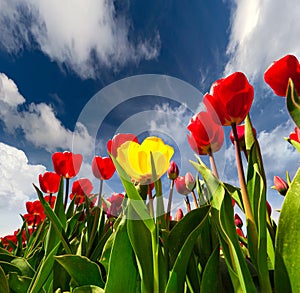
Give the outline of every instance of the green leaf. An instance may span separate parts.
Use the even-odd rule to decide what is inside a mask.
[[[168,248],[170,257],[169,258],[171,268],[174,264],[179,253],[190,234],[192,233],[206,216],[209,210],[210,206],[205,206],[198,209],[195,209],[185,215],[173,228],[168,236],[166,244]]]
[[[300,143],[294,140],[288,139],[290,138],[284,138],[292,145],[293,145],[296,150],[300,153]]]
[[[86,286],[82,286],[75,288],[74,288],[72,292],[75,293],[104,293],[105,291],[101,288],[97,286],[92,285],[88,286],[90,285]]]
[[[300,97],[299,97],[296,89],[292,80],[293,79],[289,79],[288,87],[286,96],[286,100],[287,108],[291,117],[294,121],[296,125],[300,128]]]
[[[246,142],[246,147],[248,151],[247,187],[248,194],[253,214],[258,235],[257,239],[257,243],[255,243],[256,239],[253,239],[250,229],[247,229],[248,241],[248,247],[252,261],[257,269],[261,290],[264,292],[272,292],[270,281],[268,268],[267,237],[267,219],[266,196],[266,179],[259,145],[254,135],[251,121],[249,115],[248,115],[245,122]]]
[[[27,261],[27,260],[23,258],[17,257],[11,261],[11,264],[16,265],[14,266],[18,267],[21,272],[22,276],[31,277],[31,279],[34,275],[34,271],[33,269]]]
[[[199,292],[207,293],[211,293],[220,292],[220,288],[221,282],[220,283],[219,265],[219,261],[220,249],[219,244],[214,250],[209,259],[204,269],[203,276],[202,274],[201,291]]]
[[[5,273],[0,264],[0,293],[6,293],[10,292],[8,281],[6,277]]]
[[[91,261],[87,258],[83,256],[73,255],[63,255],[59,256],[55,256],[55,260],[67,271],[73,280],[78,286],[89,285],[94,285],[98,286],[102,288],[104,287],[104,283],[102,279],[101,272],[99,267],[96,263]]]
[[[10,288],[15,292],[22,293],[27,293],[27,291],[30,285],[32,279],[29,277],[21,276],[16,273],[10,273],[8,276],[8,280]]]
[[[135,187],[130,178],[125,172],[118,162],[113,156],[112,159],[113,161],[122,183],[126,191],[126,193],[129,199],[131,199],[131,204],[134,209],[139,216],[140,219],[143,219],[143,221],[149,230],[149,231],[154,232],[155,228],[154,220],[151,218],[146,205],[138,192]]]
[[[28,293],[40,293],[41,291],[43,286],[47,280],[49,276],[52,271],[54,262],[54,256],[57,252],[60,245],[60,243],[58,243],[52,250],[49,254],[44,256],[44,258],[41,263],[32,280],[30,286],[28,290]]]
[[[21,275],[22,274],[20,269],[16,266],[10,263],[11,262],[0,261],[0,265],[4,271],[6,275],[7,274],[11,272],[15,272]]]
[[[199,164],[192,162],[194,166],[201,174],[210,192],[213,196],[211,203],[212,207],[211,212],[213,222],[216,226],[218,231],[222,249],[228,269],[235,291],[240,292],[257,292],[247,266],[239,243],[234,222],[234,217],[231,197],[229,193],[222,182],[217,179],[212,173],[210,169],[206,167],[204,163],[198,157]]]
[[[43,195],[39,189],[34,185],[34,186],[36,190],[40,201],[44,209],[44,211],[47,216],[50,220],[53,227],[55,233],[51,233],[52,230],[50,226],[49,236],[50,235],[47,240],[47,243],[49,247],[48,249],[46,244],[46,253],[47,255],[47,251],[49,251],[52,245],[56,245],[59,240],[60,239],[63,246],[66,252],[71,254],[72,253],[68,239],[64,231],[64,228],[66,224],[63,220],[63,224],[57,216],[53,211],[48,202],[44,199]],[[59,238],[58,240],[56,237],[56,241],[50,246],[49,246],[49,242],[53,240],[50,238],[55,236],[53,235],[57,235]]]
[[[153,284],[154,282],[153,257],[152,242],[152,237],[151,233],[148,229],[143,221],[139,217],[139,216],[131,205],[131,200],[128,200],[128,206],[127,211],[128,215],[127,226],[128,236],[138,264],[139,272],[142,284],[142,292],[154,292]]]
[[[111,293],[120,292],[135,292],[136,288],[136,284],[138,275],[137,268],[132,247],[128,236],[127,227],[127,221],[124,217],[120,223],[115,233],[114,240],[111,251],[109,262],[107,281],[105,287],[105,292],[113,292]]]
[[[187,236],[185,240],[183,245],[181,246],[177,256],[173,267],[172,268],[165,292],[183,292],[187,269],[194,246],[203,226],[203,224],[207,219],[210,208],[209,206],[204,206],[191,212],[199,210],[197,225]],[[187,214],[173,229],[170,234],[176,233],[175,229],[178,231],[182,231],[182,228],[187,226],[188,221],[182,224],[183,220],[189,215]],[[170,245],[172,239],[176,238],[173,236],[168,240],[168,244]],[[176,228],[180,223],[183,226],[176,229]],[[171,249],[174,251],[173,243]],[[194,220],[190,223],[193,224]],[[180,234],[176,235],[179,236]]]
[[[278,293],[285,292],[300,292],[300,279],[299,275],[300,269],[300,223],[299,219],[300,199],[299,195],[300,185],[300,170],[299,168],[289,188],[284,200],[279,219],[276,238],[275,251],[275,288]]]

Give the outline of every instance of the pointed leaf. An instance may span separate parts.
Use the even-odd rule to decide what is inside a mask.
[[[127,228],[127,221],[124,217],[121,221],[115,233],[115,234],[109,261],[107,280],[105,287],[105,292],[109,293],[120,292],[135,292],[138,273],[133,251],[128,235]]]
[[[299,168],[288,190],[282,207],[277,230],[275,253],[275,288],[278,293],[285,292],[300,292],[300,279],[299,275],[300,269],[300,232],[300,224],[299,217],[300,199],[299,195],[300,185],[300,170]]]
[[[101,272],[99,267],[96,263],[91,261],[87,258],[83,256],[75,255],[62,255],[58,256],[55,256],[55,260],[67,271],[73,280],[78,286],[89,285],[94,285],[98,286],[102,288],[104,287],[104,283],[102,279]]]
[[[0,293],[6,293],[10,292],[8,281],[5,274],[3,269],[2,268],[0,264]]]
[[[300,97],[299,97],[296,89],[292,80],[293,79],[289,79],[288,87],[287,92],[286,98],[287,108],[289,112],[289,113],[297,126],[300,128]]]

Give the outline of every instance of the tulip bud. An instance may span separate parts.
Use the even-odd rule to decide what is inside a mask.
[[[191,191],[188,189],[187,188],[185,182],[185,176],[178,176],[175,180],[175,185],[177,192],[183,195],[188,195]]]
[[[183,217],[184,216],[183,213],[182,209],[179,208],[176,213],[175,217],[175,221],[177,221],[177,222],[181,220]]]
[[[171,180],[175,180],[177,178],[179,174],[179,170],[177,164],[173,161],[171,161],[169,167],[167,171],[168,178]]]
[[[191,173],[189,172],[187,172],[185,176],[185,184],[187,189],[191,191],[193,191],[196,185],[196,183],[195,179]]]
[[[285,196],[286,193],[289,187],[286,181],[280,177],[278,176],[274,176],[274,186],[272,188],[278,191],[278,193],[284,196]]]
[[[237,214],[235,214],[234,218],[235,224],[237,227],[242,228],[243,224],[243,222],[239,215]]]
[[[236,231],[238,235],[245,238],[245,236],[241,228],[236,228]]]

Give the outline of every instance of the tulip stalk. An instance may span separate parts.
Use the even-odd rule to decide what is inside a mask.
[[[103,185],[103,181],[104,180],[100,179],[100,185],[99,190],[98,201],[97,205],[100,209],[101,208],[102,202],[102,195]]]
[[[170,226],[170,215],[172,202],[174,186],[174,180],[171,180],[170,187],[168,203],[167,208],[166,218],[166,222],[167,230],[169,230]]]
[[[237,131],[235,123],[232,123],[232,129],[234,137],[235,152],[236,158],[236,162],[240,186],[245,212],[246,218],[248,222],[248,229],[254,244],[255,256],[257,256],[257,248],[258,238],[256,226],[254,217],[251,206],[247,189],[245,177],[244,173],[243,168],[241,153],[239,144]]]
[[[148,189],[149,205],[149,211],[150,215],[154,220],[154,211],[153,202],[152,189],[149,183],[148,185]]]
[[[67,203],[68,199],[69,189],[69,182],[70,178],[66,178],[66,187],[65,191],[64,206],[64,210],[66,210]]]
[[[216,166],[215,160],[211,149],[209,149],[208,156],[209,156],[209,160],[211,168],[213,175],[217,178],[219,178],[218,172]]]

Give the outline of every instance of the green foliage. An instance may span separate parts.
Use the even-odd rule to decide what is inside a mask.
[[[300,234],[296,231],[300,231],[300,222],[298,217],[300,205],[300,199],[299,195],[300,185],[300,170],[299,168],[286,195],[281,211],[276,238],[275,255],[275,286],[276,292],[299,292],[300,290]]]

